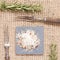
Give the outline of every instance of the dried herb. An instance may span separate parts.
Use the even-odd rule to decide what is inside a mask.
[[[2,2],[0,5],[0,10],[8,10],[19,11],[32,12],[39,12],[37,11],[41,12],[42,10],[42,6],[40,5],[32,5],[24,4],[20,4],[16,3],[8,4],[6,2]]]
[[[57,60],[57,48],[56,44],[51,44],[50,49],[50,51],[49,60]]]

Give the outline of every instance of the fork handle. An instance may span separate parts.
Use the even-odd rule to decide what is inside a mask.
[[[5,57],[5,60],[10,60],[10,57],[6,58],[8,57]]]
[[[5,47],[5,60],[10,60],[9,51],[9,47]]]
[[[51,22],[60,23],[60,18],[53,18],[47,17],[49,18],[45,18],[44,21],[49,22]]]

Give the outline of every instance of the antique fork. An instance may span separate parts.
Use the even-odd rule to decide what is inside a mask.
[[[17,21],[21,21],[34,22],[51,22],[56,23],[60,23],[60,18],[56,18],[48,17],[40,18],[42,17],[31,16],[27,15],[29,16],[23,16],[25,15],[21,16],[18,16],[16,20]]]
[[[6,24],[4,27],[4,42],[5,54],[5,60],[10,60],[9,51],[9,45],[10,47],[9,40],[8,30],[8,26]]]

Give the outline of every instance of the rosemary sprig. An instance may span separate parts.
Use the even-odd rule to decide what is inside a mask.
[[[27,12],[31,11],[32,12],[36,12],[40,11],[41,13],[42,9],[42,6],[40,5],[33,5],[21,4],[16,3],[8,4],[6,2],[2,2],[0,5],[0,10],[10,10],[19,11],[23,11]]]
[[[49,60],[57,60],[57,52],[56,49],[57,51],[56,47],[57,48],[56,44],[52,44],[51,43],[50,50]]]
[[[6,6],[7,8],[5,1],[1,3],[0,6],[0,10],[6,10]]]

